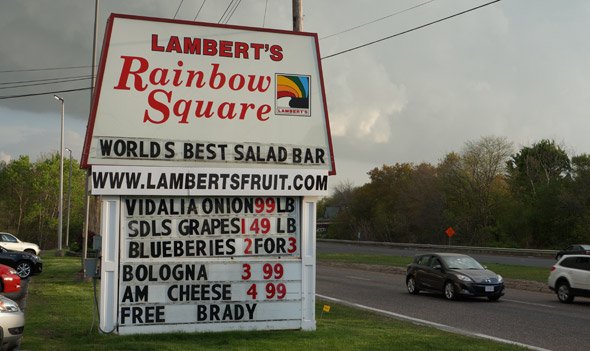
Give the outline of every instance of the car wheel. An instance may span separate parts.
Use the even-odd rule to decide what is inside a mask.
[[[415,277],[409,276],[406,282],[407,286],[407,289],[410,294],[418,294],[419,292],[419,290],[416,285],[416,282],[414,278]]]
[[[556,290],[557,296],[559,300],[560,301],[564,303],[569,303],[573,301],[574,297],[574,296],[571,291],[569,284],[567,282],[563,281],[564,282],[560,282]]]
[[[31,275],[32,271],[31,263],[27,261],[20,261],[15,268],[15,269],[17,273],[21,278],[21,279],[25,279],[29,277]]]
[[[26,249],[25,251],[24,249],[24,252],[29,253],[35,255],[36,255],[36,254],[35,250],[30,249]]]
[[[456,293],[454,284],[450,281],[447,281],[445,284],[444,289],[444,295],[447,300],[452,300],[456,299]]]

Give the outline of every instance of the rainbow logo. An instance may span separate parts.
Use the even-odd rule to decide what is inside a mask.
[[[276,74],[276,113],[280,115],[305,116],[311,116],[310,103],[310,76],[286,74]]]

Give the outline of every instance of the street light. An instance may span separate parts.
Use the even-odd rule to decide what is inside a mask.
[[[65,246],[69,248],[69,238],[70,220],[71,198],[71,189],[72,167],[72,150],[68,148],[64,149],[69,152],[69,169],[68,184],[67,213],[66,235]]]
[[[63,217],[63,166],[64,160],[63,156],[64,144],[64,106],[65,104],[64,99],[54,94],[55,99],[61,101],[61,130],[60,151],[59,149],[60,157],[60,176],[59,199],[59,203],[58,210],[59,214],[58,223],[58,254],[61,254],[62,248],[62,239]]]

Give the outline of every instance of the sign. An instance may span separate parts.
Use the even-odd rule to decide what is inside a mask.
[[[335,168],[318,44],[317,34],[169,20],[116,14],[109,18],[98,76],[97,87],[87,131],[81,163],[83,167],[91,165],[163,166],[190,167],[284,168],[319,170],[335,175]]]
[[[445,230],[445,234],[449,237],[447,238],[451,238],[455,233],[454,229],[451,227],[450,227]]]
[[[198,169],[186,167],[136,167],[114,166],[93,166],[90,182],[91,191],[93,195],[178,195],[182,196],[211,195],[225,196],[230,195],[284,195],[293,196],[298,195],[321,196],[328,195],[327,174],[322,171],[273,170],[269,169],[258,170],[246,169]]]
[[[301,233],[300,198],[283,197],[124,197],[121,201],[123,231],[120,240],[120,252],[118,304],[119,332],[123,334],[145,329],[186,331],[189,324],[195,330],[229,329],[236,325],[243,329],[252,323],[271,323],[275,321],[299,323],[301,317],[302,279],[300,246]]]
[[[92,195],[101,195],[101,235],[102,239],[100,317],[100,329],[125,334],[243,330],[299,329],[315,331],[315,220],[317,197],[328,195],[327,179],[335,170],[317,36],[312,34],[113,14],[109,17],[81,162],[82,166],[91,168],[89,183]]]

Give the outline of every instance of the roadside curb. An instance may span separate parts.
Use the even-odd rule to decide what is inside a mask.
[[[317,264],[327,266],[352,268],[361,270],[372,271],[395,274],[404,275],[406,274],[406,268],[402,267],[376,265],[353,263],[349,263],[329,261],[318,261]],[[507,288],[547,293],[552,293],[546,283],[517,279],[504,279],[506,289]]]

